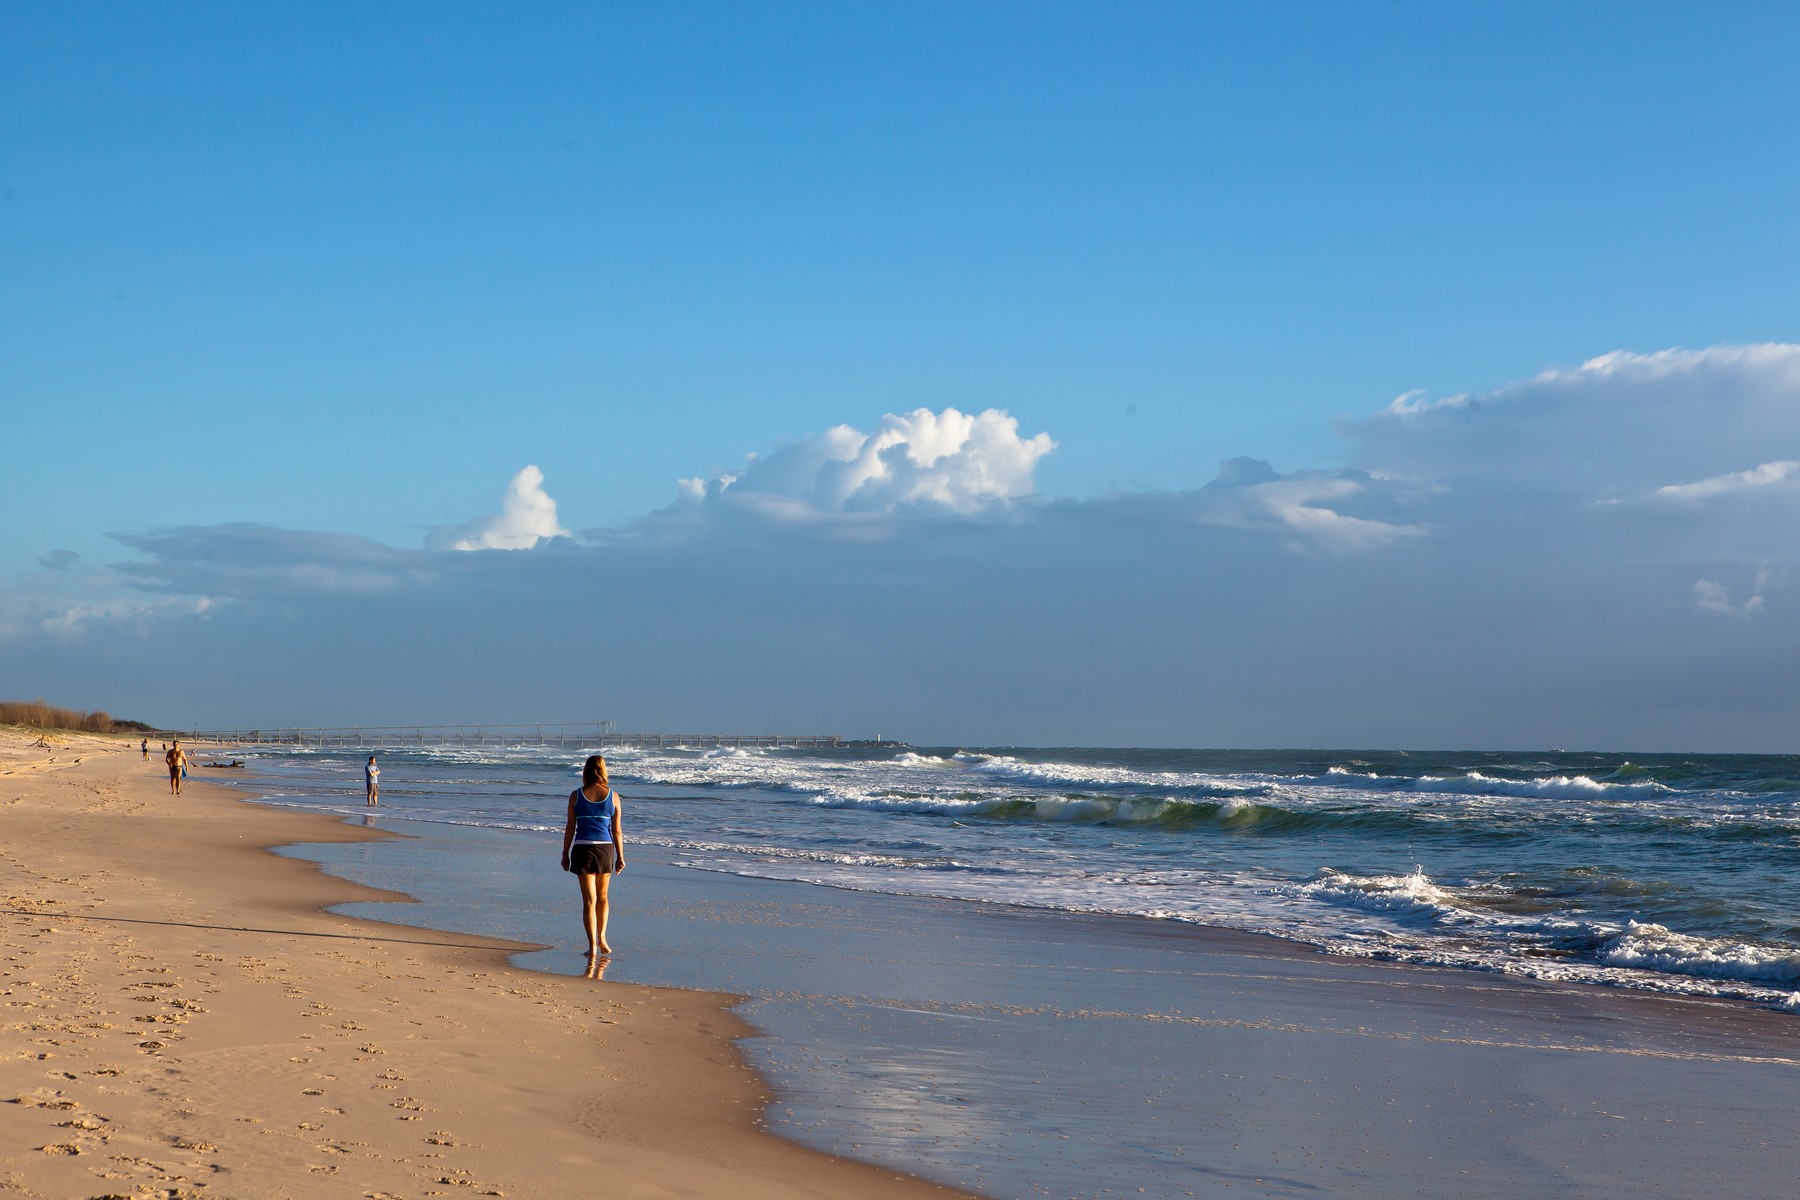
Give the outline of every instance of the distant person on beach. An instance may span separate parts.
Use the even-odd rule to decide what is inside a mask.
[[[591,958],[612,952],[606,937],[611,876],[625,868],[619,798],[611,788],[604,757],[593,754],[584,763],[581,786],[569,795],[561,861],[562,869],[576,875],[580,889],[583,925],[588,943],[587,955]]]
[[[182,795],[182,784],[185,778],[188,757],[178,739],[165,751],[165,759],[170,775],[170,790],[172,794]]]
[[[376,762],[376,756],[371,754],[365,767],[366,801],[367,806],[374,806],[378,804],[379,781],[380,770]]]
[[[141,739],[141,749],[142,757],[147,760],[148,756],[147,738]]]

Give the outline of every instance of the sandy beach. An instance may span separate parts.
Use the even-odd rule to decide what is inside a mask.
[[[5,916],[0,981],[5,1036],[0,1078],[0,1192],[30,1197],[543,1196],[597,1191],[632,1196],[940,1196],[953,1194],[933,1185],[801,1148],[758,1129],[767,1095],[732,1043],[746,1028],[726,1010],[730,996],[541,975],[507,965],[518,944],[462,935],[438,935],[323,913],[326,904],[384,897],[263,851],[263,846],[381,837],[323,817],[246,805],[218,786],[193,786],[171,798],[157,760],[142,761],[134,742],[67,733],[46,749],[14,731],[0,734],[0,798],[6,830],[0,877]]]
[[[937,1184],[995,1196],[1619,1196],[1791,1196],[1800,1108],[1800,1017],[1745,1005],[1327,956],[1279,939],[1181,924],[889,895],[683,869],[649,843],[634,852],[615,958],[603,983],[580,977],[570,898],[546,865],[550,836],[436,825],[398,839],[333,816],[249,803],[211,781],[170,798],[159,766],[113,740],[70,735],[48,750],[13,735],[0,743],[5,928],[0,1191],[43,1197],[548,1195],[582,1187],[638,1196],[950,1195]]]

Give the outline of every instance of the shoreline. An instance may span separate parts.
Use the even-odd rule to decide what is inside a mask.
[[[626,1195],[947,1196],[960,1194],[894,1171],[811,1151],[761,1128],[770,1095],[736,1043],[756,1032],[732,1013],[729,994],[552,976],[512,964],[532,944],[468,934],[408,937],[416,927],[326,911],[353,902],[411,903],[411,896],[352,883],[273,849],[294,844],[339,845],[393,837],[327,816],[261,805],[223,780],[171,797],[158,762],[141,760],[135,741],[68,733],[48,752],[0,731],[0,798],[10,829],[0,868],[7,917],[0,977],[12,1052],[0,1060],[0,1098],[15,1106],[0,1131],[0,1188],[43,1198],[160,1189],[158,1194],[311,1196],[550,1195],[597,1184]]]
[[[1227,928],[681,870],[634,856],[631,941],[598,986],[566,969],[564,897],[539,913],[491,890],[510,866],[542,881],[533,837],[454,826],[415,835],[354,824],[355,816],[259,803],[222,781],[174,802],[147,772],[98,815],[205,831],[273,920],[230,923],[201,911],[219,884],[174,896],[195,910],[164,930],[163,958],[143,966],[144,945],[128,945],[136,974],[103,996],[79,969],[15,984],[38,939],[79,941],[80,917],[135,933],[107,857],[65,836],[59,854],[87,855],[89,873],[34,871],[0,850],[0,879],[42,878],[116,911],[64,911],[35,932],[10,921],[1,984],[8,1004],[59,1001],[60,1019],[28,1010],[38,1057],[1,1062],[0,1094],[36,1118],[0,1133],[0,1186],[43,1197],[90,1194],[60,1180],[126,1179],[185,1195],[540,1195],[597,1179],[627,1195],[1304,1195],[1321,1188],[1512,1199],[1549,1188],[1587,1195],[1700,1195],[1727,1172],[1744,1197],[1785,1196],[1800,1106],[1800,1031],[1791,1015],[1741,1002],[1532,980],[1451,967],[1331,956],[1301,942]],[[331,865],[380,866],[410,890],[345,879]],[[556,1053],[577,1028],[596,1076],[573,1082],[576,1055]],[[133,1015],[157,1033],[127,1050],[121,1022],[75,1018]],[[218,1062],[250,1070],[236,1091],[218,1086]],[[185,962],[165,933],[211,942]],[[91,802],[106,780],[59,779]],[[0,754],[0,804],[18,821]]]
[[[1800,1093],[1800,1030],[1790,1015],[1737,1001],[1670,996],[1425,965],[1334,956],[1270,935],[1101,914],[1052,913],[989,902],[891,895],[681,868],[640,846],[634,857],[626,950],[608,977],[747,995],[740,1015],[770,1035],[745,1047],[775,1088],[777,1130],[811,1147],[900,1166],[938,1181],[997,1196],[1141,1194],[1299,1196],[1322,1188],[1507,1199],[1560,1187],[1579,1195],[1702,1195],[1709,1172],[1729,1169],[1742,1196],[1785,1197]],[[316,856],[364,881],[408,880],[425,901],[394,918],[425,927],[524,931],[562,948],[523,955],[520,964],[555,974],[577,969],[560,889],[535,909],[521,891],[496,899],[446,872],[474,860],[491,864],[495,878],[538,877],[543,838],[526,832],[434,825],[429,833],[364,853]]]
[[[1007,915],[1019,920],[1091,922],[1098,928],[1131,929],[1150,939],[1197,939],[1211,949],[1236,950],[1253,957],[1290,957],[1363,967],[1377,971],[1419,972],[1503,986],[1579,998],[1594,995],[1613,997],[1625,1004],[1663,1005],[1666,1018],[1678,1022],[1690,1010],[1743,1015],[1752,1022],[1772,1017],[1774,1033],[1800,1037],[1800,1008],[1733,996],[1686,993],[1622,981],[1548,978],[1486,967],[1416,960],[1399,955],[1347,955],[1296,936],[1175,917],[1156,917],[1138,913],[1044,907],[1007,900],[854,887],[826,880],[799,880],[770,876],[744,875],[708,866],[687,865],[683,868],[707,875],[751,880],[772,886],[815,889],[844,895]],[[353,828],[356,813],[309,813],[303,809],[270,803],[274,811],[307,813]],[[382,827],[377,837],[412,838],[430,836]],[[389,888],[400,903],[419,904],[419,897]],[[638,841],[633,855],[646,855],[646,846],[664,850],[658,843]],[[492,831],[500,836],[526,836],[525,831],[497,828]],[[244,802],[258,803],[257,798],[244,792]],[[378,808],[373,815],[392,816]],[[525,967],[535,973],[556,973]]]
[[[1343,764],[1325,752],[1246,762],[1241,753],[1194,751],[1108,761],[1087,750],[957,751],[919,757],[677,750],[628,754],[623,769],[635,796],[656,802],[665,844],[685,850],[685,865],[897,895],[931,895],[1062,911],[1113,913],[1270,934],[1337,955],[1697,997],[1714,996],[1800,1012],[1789,899],[1794,865],[1784,853],[1793,795],[1770,763],[1683,762],[1659,773],[1615,762],[1412,761],[1404,752]],[[383,812],[425,822],[530,829],[549,819],[533,790],[557,790],[557,751],[521,747],[398,753],[415,778]],[[362,805],[338,803],[358,752],[309,747],[253,755],[252,775],[268,771],[272,802],[354,815]],[[742,819],[741,838],[711,837],[714,812]],[[1724,871],[1679,848],[1719,850]]]

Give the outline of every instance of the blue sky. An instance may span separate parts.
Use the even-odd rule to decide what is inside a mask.
[[[1705,663],[1780,661],[1786,524],[1714,514],[1720,531],[1763,530],[1724,564],[1667,525],[1593,535],[1616,568],[1570,592],[1526,582],[1538,628],[1565,628],[1591,603],[1624,603],[1694,671],[1546,718],[1521,660],[1513,692],[1452,701],[1394,677],[1371,697],[1325,648],[1291,660],[1298,625],[1347,643],[1378,635],[1375,660],[1477,656],[1488,635],[1360,624],[1350,598],[1391,615],[1396,596],[1356,593],[1351,577],[1406,579],[1432,611],[1474,614],[1495,588],[1442,584],[1448,564],[1521,558],[1521,579],[1540,580],[1550,548],[1454,520],[1477,495],[1524,515],[1556,495],[1611,505],[1768,466],[1761,482],[1669,497],[1785,496],[1787,358],[1653,359],[1660,351],[1791,343],[1800,302],[1800,106],[1790,65],[1800,11],[1784,5],[1152,5],[285,6],[11,4],[0,10],[0,393],[9,447],[0,493],[16,518],[0,547],[0,690],[182,721],[554,719],[601,707],[627,724],[854,726],[936,740],[1084,740],[1262,744],[1774,744],[1797,699],[1772,681],[1751,707],[1695,710]],[[362,644],[351,625],[431,627],[487,595],[514,619],[556,585],[617,596],[621,629],[680,611],[732,627],[734,647],[635,649],[603,702],[547,678],[568,657],[627,655],[617,640],[542,628],[528,648],[474,616],[455,628],[471,671],[441,679],[391,638]],[[874,434],[914,410],[1009,413],[1017,428],[875,489],[820,484],[835,426]],[[1561,465],[1479,484],[1478,460],[1434,432],[1369,433],[1396,395],[1415,406],[1467,394],[1539,415],[1479,441]],[[343,582],[327,544],[365,564],[388,550],[426,557],[354,576],[366,601],[395,577],[456,579],[365,609],[291,585],[282,596],[194,569],[234,554]],[[515,550],[458,551],[524,466],[538,467],[560,537]],[[938,616],[946,654],[1012,686],[917,674],[918,647],[876,653],[884,632]],[[168,647],[188,656],[266,654],[265,688],[155,671]],[[1076,681],[1053,666],[1077,625],[1129,622],[1168,652],[1101,642]],[[1243,653],[1190,636],[1196,623],[1265,611],[1278,584],[1343,599],[1281,598],[1293,627],[1227,625]],[[678,480],[741,476],[749,454],[793,469],[756,475],[787,507],[730,503],[731,483],[683,499]],[[1077,613],[1044,599],[1043,539],[1094,555],[1062,566],[1096,597]],[[1550,442],[1616,436],[1639,405],[1668,416],[1595,463]],[[1220,462],[1262,462],[1254,505],[1218,515]],[[1669,599],[1614,597],[1609,580],[1650,563],[1668,572]],[[1562,648],[1590,670],[1617,674],[1631,649],[1601,637]],[[931,557],[967,538],[1012,582]],[[727,600],[722,568],[749,545],[752,599]],[[1236,674],[1212,700],[1184,685],[1222,654]],[[1331,522],[1296,536],[1293,505],[1414,533]],[[1169,522],[1255,538],[1230,548],[1168,535]],[[1156,614],[1133,607],[1150,582],[1195,607]],[[1271,681],[1310,673],[1316,704],[1295,709]],[[817,590],[818,612],[798,627],[783,584]],[[1579,372],[1612,350],[1645,357],[1628,370]],[[841,579],[847,538],[876,557]],[[940,688],[975,696],[965,713],[932,703]]]

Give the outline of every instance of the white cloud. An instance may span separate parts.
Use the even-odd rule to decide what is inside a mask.
[[[1749,595],[1742,604],[1735,603],[1727,586],[1712,579],[1700,578],[1693,585],[1693,593],[1696,604],[1701,610],[1732,617],[1746,617],[1764,610],[1766,603],[1766,596],[1773,582],[1772,572],[1764,570],[1758,572],[1752,584]]]
[[[909,413],[885,415],[871,434],[844,424],[780,448],[765,457],[752,456],[741,471],[680,481],[682,503],[699,504],[723,500],[781,519],[802,519],[822,513],[883,513],[912,510],[969,515],[1034,494],[1034,467],[1057,445],[1046,432],[1021,438],[1016,418],[993,408],[971,416],[949,407],[938,413],[921,407]]]
[[[1794,480],[1800,469],[1800,461],[1783,460],[1762,464],[1750,470],[1733,472],[1685,484],[1668,485],[1658,488],[1652,495],[1657,499],[1690,502],[1701,501],[1725,495],[1762,489]]]
[[[90,604],[76,604],[43,615],[38,622],[40,629],[54,635],[78,635],[90,625],[123,621],[145,621],[183,616],[204,616],[216,608],[221,602],[209,597],[169,597],[152,600],[114,598]]]
[[[544,475],[536,465],[527,465],[513,477],[503,497],[500,514],[479,518],[465,525],[435,529],[429,540],[433,548],[461,551],[530,549],[545,539],[569,536],[557,521],[556,503],[543,489]]]
[[[1703,610],[1710,611],[1726,615],[1737,615],[1739,609],[1731,602],[1727,589],[1721,584],[1712,580],[1700,579],[1695,581],[1693,589],[1697,605]]]
[[[1366,550],[1403,538],[1420,537],[1428,532],[1423,525],[1385,521],[1340,511],[1347,503],[1367,494],[1369,481],[1340,473],[1304,472],[1284,477],[1275,473],[1268,463],[1242,458],[1222,462],[1218,478],[1195,495],[1196,519],[1203,523],[1279,532],[1323,548],[1343,551]]]
[[[1766,344],[1640,354],[1616,350],[1571,369],[1556,369],[1485,394],[1462,394],[1431,402],[1409,392],[1369,419],[1344,423],[1341,430],[1357,444],[1353,464],[1379,475],[1478,481],[1528,488],[1540,494],[1585,494],[1591,498],[1643,496],[1674,479],[1708,479],[1743,470],[1744,464],[1769,461],[1771,447],[1800,447],[1800,345]]]

